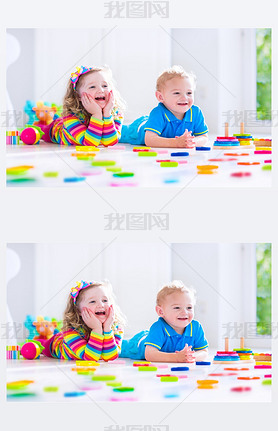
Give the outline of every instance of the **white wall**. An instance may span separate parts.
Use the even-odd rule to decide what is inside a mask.
[[[35,277],[36,261],[35,244],[14,244],[10,243],[8,247],[17,253],[21,261],[21,265],[17,275],[8,282],[7,299],[9,307],[13,320],[17,323],[23,322],[27,314],[34,314],[36,311],[34,293],[36,289]],[[8,261],[6,265],[10,265]],[[8,271],[11,273],[14,271]]]
[[[162,284],[171,280],[171,262],[169,249],[162,244],[127,243],[108,246],[101,244],[22,244],[11,246],[18,254],[22,262],[22,269],[8,286],[8,302],[13,319],[17,322],[23,322],[27,314],[40,315],[62,319],[63,312],[70,289],[77,280],[99,280],[108,279],[112,284],[119,305],[126,316],[128,324],[126,330],[127,337],[143,329],[147,329],[156,320],[155,307],[155,301],[156,293]]]
[[[173,29],[172,62],[184,65],[186,70],[192,70],[197,77],[197,87],[195,97],[195,103],[201,107],[203,111],[211,133],[216,134],[224,131],[224,122],[228,121],[226,112],[236,110],[238,113],[244,109],[243,100],[244,78],[247,71],[243,69],[244,61],[244,46],[243,31],[237,28],[229,29]],[[238,127],[233,124],[234,120],[230,119],[230,133],[239,133]],[[249,72],[255,65],[248,64]],[[244,31],[248,32],[248,28]]]
[[[218,319],[219,299],[217,293],[219,287],[218,278],[219,274],[218,249],[218,244],[197,244],[173,244],[172,265],[173,271],[172,275],[174,279],[180,279],[196,290],[197,300],[195,311],[195,318],[201,322],[205,329],[205,332],[211,345],[218,346]]]
[[[122,29],[118,28],[112,29],[49,29],[32,29],[33,41],[31,45],[27,36],[29,30],[21,29],[15,32],[23,47],[21,51],[31,53],[32,63],[22,56],[10,69],[11,75],[8,80],[8,90],[14,86],[15,88],[11,95],[12,102],[16,110],[21,110],[26,99],[42,100],[61,105],[68,80],[71,72],[75,70],[75,65],[109,65],[122,96],[126,100],[128,107],[125,117],[126,124],[140,116],[148,114],[157,103],[154,95],[156,78],[161,71],[170,65],[170,53],[171,39],[161,28],[129,29]],[[23,90],[25,97],[17,97],[16,90],[19,85],[18,78],[18,67],[19,63],[29,84]],[[32,93],[30,89],[30,82],[33,86]]]
[[[42,100],[61,105],[68,79],[77,64],[98,65],[106,64],[110,66],[119,89],[128,106],[125,117],[126,124],[140,116],[148,114],[157,103],[155,96],[155,81],[160,72],[172,64],[182,64],[185,69],[194,71],[197,77],[197,89],[194,102],[201,107],[205,115],[211,134],[219,134],[224,132],[225,112],[235,110],[240,113],[244,109],[255,109],[256,88],[255,84],[256,68],[255,60],[254,29],[204,29],[192,28],[174,29],[165,31],[161,28],[119,28],[113,29],[15,29],[7,30],[18,37],[22,46],[22,53],[18,61],[10,66],[7,81],[8,90],[16,110],[21,110],[27,99]],[[236,125],[232,117],[230,133],[239,132],[239,121]],[[19,69],[25,73],[18,74]]]
[[[173,64],[180,64],[184,67],[186,71],[193,71],[197,78],[197,86],[195,96],[195,104],[201,107],[208,125],[210,133],[217,133],[219,121],[218,119],[219,113],[218,84],[217,80],[218,76],[218,60],[219,56],[218,33],[218,29],[172,29],[173,38],[171,59]]]
[[[34,84],[36,71],[35,70],[35,29],[9,29],[7,32],[16,37],[20,44],[21,50],[20,55],[16,62],[9,66],[7,73],[7,88],[13,107],[16,112],[17,127],[23,127],[28,119],[28,116],[24,113],[23,109],[27,100],[32,100],[36,98]],[[10,127],[15,125],[13,123]]]
[[[242,29],[236,29],[218,29],[219,61],[219,71],[218,75],[219,83],[217,87],[220,108],[218,120],[224,130],[225,121],[229,121],[230,133],[240,133],[240,124],[244,119],[244,109],[251,109],[250,105],[244,97],[244,91],[246,82],[246,74],[250,83],[250,73],[255,72],[254,79],[254,84],[256,84],[256,64],[246,64],[244,32]],[[256,99],[256,86],[254,86],[252,93],[254,103]],[[252,29],[245,29],[246,33],[254,31]],[[253,47],[254,52],[254,56],[256,56],[255,44]],[[239,115],[234,117],[234,110]],[[250,99],[250,95],[246,93],[246,97]],[[252,109],[256,109],[255,103]],[[228,116],[232,114],[232,119]],[[251,45],[249,50],[252,50]]]

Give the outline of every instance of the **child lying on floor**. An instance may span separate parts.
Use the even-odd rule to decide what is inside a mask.
[[[75,286],[71,289],[64,315],[62,330],[51,338],[47,340],[39,340],[44,347],[42,353],[46,356],[61,359],[85,360],[98,361],[100,358],[106,361],[116,359],[119,355],[122,340],[124,317],[115,302],[112,290],[111,284],[107,282],[87,282],[82,280]]]
[[[123,340],[122,345],[121,357],[158,362],[187,362],[204,361],[208,355],[208,343],[205,337],[204,331],[200,323],[194,319],[194,306],[196,302],[194,291],[186,286],[180,281],[175,281],[163,287],[157,294],[156,311],[159,317],[158,321],[153,324],[149,331],[142,331],[129,340]]]
[[[156,85],[156,97],[159,103],[157,107],[152,110],[149,116],[141,117],[128,126],[123,126],[120,142],[126,142],[136,145],[146,145],[152,147],[164,147],[187,148],[198,146],[204,146],[208,143],[208,138],[207,134],[208,130],[203,114],[200,108],[194,104],[194,93],[196,85],[195,77],[192,73],[188,73],[180,66],[175,66],[165,71],[158,77]]]

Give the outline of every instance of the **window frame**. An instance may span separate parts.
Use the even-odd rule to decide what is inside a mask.
[[[257,115],[257,60],[256,37],[256,32],[257,28],[242,29],[243,51],[243,105],[245,110],[255,111]],[[246,121],[246,127],[250,133],[255,135],[259,134],[265,137],[272,134],[272,120],[257,120],[252,121],[252,123],[250,127]],[[273,73],[272,71],[271,84],[273,81]],[[271,62],[273,62],[273,55],[271,58]],[[273,37],[271,43],[273,46]],[[273,87],[272,92],[273,94]]]
[[[256,247],[256,243],[247,243],[242,245],[242,264],[243,262],[242,269],[243,293],[243,310],[245,318],[245,322],[257,322],[257,270]],[[257,348],[268,348],[268,350],[271,345],[272,335],[263,335],[257,334],[257,336],[248,340],[250,340],[249,344]],[[271,300],[272,303],[272,297]]]

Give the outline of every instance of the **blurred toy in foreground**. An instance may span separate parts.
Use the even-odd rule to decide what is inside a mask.
[[[41,353],[44,348],[41,343],[37,340],[28,340],[22,347],[20,353],[25,359],[30,359],[28,360],[37,359],[40,355]]]
[[[44,134],[40,128],[41,127],[35,126],[34,125],[24,129],[21,133],[20,138],[23,143],[28,145],[32,145],[37,144]]]

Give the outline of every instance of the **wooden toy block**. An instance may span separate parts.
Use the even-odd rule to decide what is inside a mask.
[[[272,145],[272,139],[258,139],[254,138],[253,143],[256,146],[254,147],[260,146],[258,147],[263,146],[271,147]]]
[[[253,358],[256,362],[259,361],[268,361],[268,362],[272,361],[272,354],[262,353],[255,353],[253,354]]]

